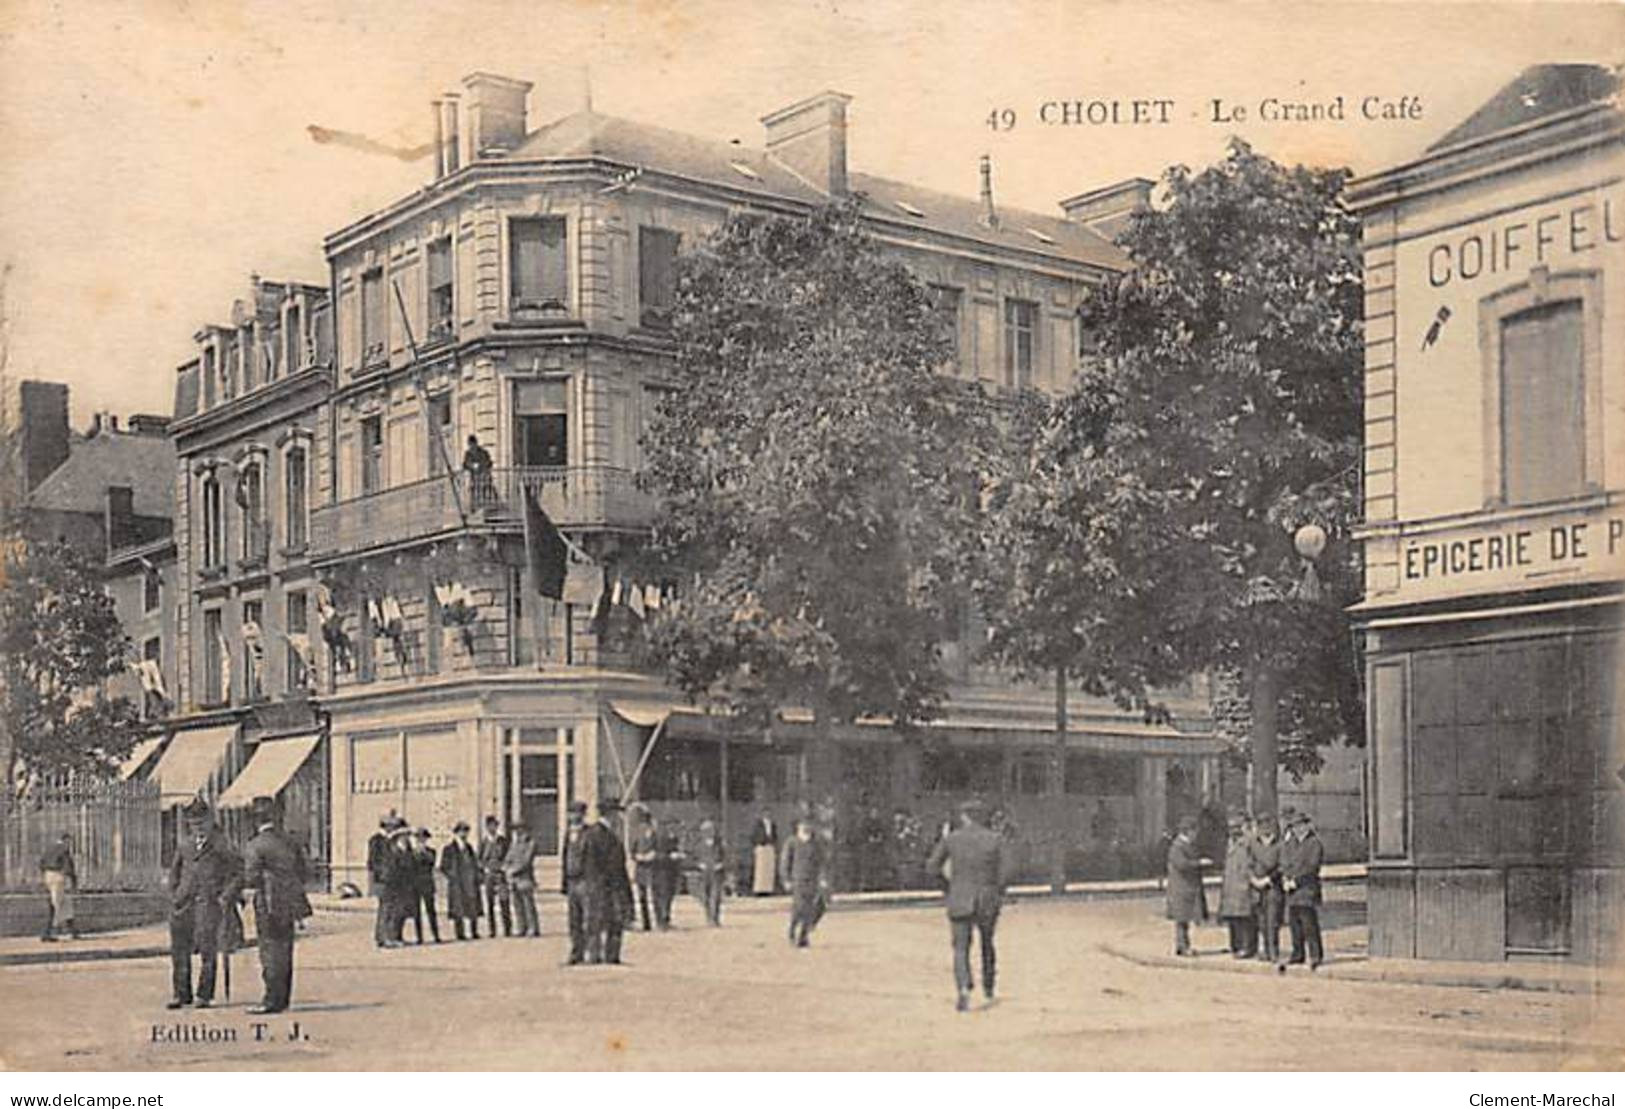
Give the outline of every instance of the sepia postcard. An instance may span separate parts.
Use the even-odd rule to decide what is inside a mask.
[[[1625,6],[1601,3],[1171,3],[773,0],[330,0],[0,2],[0,756],[0,1085],[20,1096],[44,1072],[888,1071],[1551,1072],[1472,1086],[1472,1105],[1613,1105],[1625,1052],[1625,159]],[[41,1105],[88,1104],[60,1074]]]

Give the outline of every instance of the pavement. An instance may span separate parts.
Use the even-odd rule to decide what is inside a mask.
[[[1217,927],[1197,930],[1202,955],[1175,968],[1156,962],[1170,936],[1158,896],[1017,898],[1000,918],[998,1002],[954,1012],[948,934],[940,904],[873,906],[847,900],[821,924],[808,950],[786,944],[784,899],[729,899],[720,929],[706,928],[694,898],[679,898],[674,931],[628,935],[625,967],[565,967],[564,905],[555,895],[542,899],[543,936],[376,950],[367,912],[321,910],[297,947],[294,1009],[274,1020],[246,1013],[258,997],[258,958],[238,962],[235,999],[206,1011],[165,1012],[169,971],[164,960],[133,958],[9,967],[0,972],[0,1069],[23,1070],[576,1070],[1031,1070],[1531,1069],[1619,1067],[1624,1061],[1608,996],[1360,980],[1321,973],[1202,973],[1223,964]],[[1361,953],[1339,947],[1359,924],[1341,919],[1331,928],[1334,958],[1352,965]]]
[[[1515,989],[1585,994],[1600,989],[1625,991],[1625,969],[1562,963],[1485,963],[1371,958],[1367,953],[1363,864],[1340,864],[1322,871],[1328,900],[1321,919],[1328,959],[1315,973],[1324,978],[1483,989]],[[1176,957],[1171,950],[1171,925],[1150,917],[1135,927],[1099,941],[1102,952],[1144,967],[1235,974],[1275,974],[1277,967],[1257,960],[1235,960],[1227,950],[1225,930],[1219,926],[1193,929],[1194,957]],[[163,923],[45,944],[34,937],[0,937],[0,967],[93,960],[168,957],[168,927]],[[941,893],[927,890],[844,893],[832,897],[832,913],[941,906]],[[1158,880],[1133,879],[1068,883],[1063,900],[1133,900],[1161,895]],[[368,897],[346,899],[324,894],[311,897],[318,914],[306,931],[327,931],[329,914],[358,914],[373,917],[377,901]],[[1047,885],[1023,885],[1007,891],[1011,901],[1047,901],[1057,897]],[[729,902],[747,912],[785,912],[786,898],[763,898]],[[539,899],[544,916],[562,916],[564,901],[557,894],[542,893]],[[1289,944],[1287,929],[1282,929],[1283,948]],[[1302,967],[1292,967],[1290,974],[1309,973]],[[1218,878],[1208,878],[1208,887],[1217,888]]]

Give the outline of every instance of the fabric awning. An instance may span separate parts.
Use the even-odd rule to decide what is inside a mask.
[[[311,734],[282,739],[263,741],[258,745],[248,763],[218,799],[217,805],[221,810],[248,807],[257,796],[274,797],[285,787],[320,742],[320,735]]]
[[[164,737],[160,735],[137,743],[126,758],[120,763],[119,774],[120,780],[128,780],[137,775],[162,744]]]
[[[700,710],[687,706],[633,703],[617,701],[610,703],[609,707],[613,713],[624,721],[637,727],[650,728],[655,727],[674,713],[700,714]]]
[[[160,783],[160,801],[163,808],[187,802],[197,795],[218,768],[238,730],[237,724],[180,731],[173,737],[151,776]]]

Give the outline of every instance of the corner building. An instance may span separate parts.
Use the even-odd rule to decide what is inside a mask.
[[[1065,389],[1079,364],[1078,303],[1088,286],[1127,265],[1121,253],[1088,225],[1144,197],[1140,187],[1114,206],[1094,198],[1072,219],[997,208],[984,163],[981,200],[948,196],[848,171],[845,96],[827,92],[766,116],[763,147],[716,141],[583,111],[531,130],[525,114],[529,83],[477,72],[432,107],[438,137],[434,179],[419,191],[328,236],[336,348],[330,407],[319,430],[308,561],[332,600],[331,633],[312,637],[349,644],[350,665],[323,649],[320,704],[330,719],[334,880],[363,880],[365,839],[390,808],[443,836],[456,819],[526,820],[547,855],[557,852],[569,801],[621,793],[658,727],[639,795],[670,815],[720,814],[730,844],[741,842],[749,816],[767,806],[786,819],[797,796],[856,796],[841,783],[857,782],[886,815],[922,795],[976,791],[1031,796],[1034,822],[1087,824],[1095,800],[1127,840],[1155,842],[1171,805],[1197,804],[1202,782],[1216,779],[1216,743],[1206,735],[1207,705],[1194,689],[1173,702],[1181,727],[1152,727],[1079,697],[1074,706],[1075,796],[1045,768],[1053,744],[1051,695],[978,675],[968,663],[971,627],[944,653],[960,678],[937,750],[905,749],[889,727],[851,727],[840,738],[840,782],[809,783],[799,737],[807,722],[784,718],[767,738],[685,710],[655,678],[632,669],[629,648],[639,615],[623,604],[595,629],[588,604],[544,601],[527,589],[521,507],[528,490],[566,534],[624,587],[652,579],[643,551],[653,506],[637,487],[640,437],[669,381],[675,258],[737,211],[794,215],[851,193],[864,193],[871,232],[929,283],[957,344],[951,372],[998,389]],[[471,435],[493,458],[491,480],[475,483],[460,465]]]
[[[1618,74],[1598,66],[1543,65],[1526,71],[1416,160],[1353,183],[1349,196],[1364,220],[1366,315],[1364,522],[1365,597],[1357,609],[1366,653],[1371,802],[1370,924],[1373,955],[1449,959],[1608,958],[1617,948],[1625,899],[1625,749],[1620,730],[1621,598],[1625,568],[1625,124],[1618,109]]]

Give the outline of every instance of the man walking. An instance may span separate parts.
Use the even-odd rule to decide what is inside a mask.
[[[42,942],[55,942],[58,934],[65,928],[72,939],[80,938],[75,923],[74,896],[77,886],[77,875],[72,853],[72,837],[70,832],[63,832],[55,843],[44,852],[39,863],[43,882],[49,898],[49,910],[45,926],[40,938]]]
[[[456,940],[479,939],[478,919],[481,914],[480,886],[480,867],[475,850],[468,840],[471,826],[465,821],[458,820],[453,829],[453,840],[442,849],[439,860],[439,870],[446,882],[448,902],[448,914],[452,921]]]
[[[632,914],[631,890],[626,868],[626,849],[619,836],[614,831],[610,819],[621,809],[617,799],[607,798],[599,801],[597,815],[589,829],[591,840],[590,858],[601,890],[598,917],[593,923],[594,933],[600,942],[603,962],[612,965],[620,965],[624,929]]]
[[[479,847],[478,860],[483,877],[486,905],[486,916],[489,922],[491,936],[495,938],[499,910],[504,938],[512,934],[511,899],[504,866],[510,844],[507,836],[501,833],[497,816],[487,816],[484,823],[485,831]]]
[[[1280,867],[1285,895],[1292,949],[1290,957],[1277,968],[1283,974],[1287,965],[1303,964],[1307,955],[1309,970],[1317,969],[1324,957],[1318,911],[1321,898],[1320,869],[1324,856],[1324,849],[1307,815],[1288,811],[1285,837],[1280,854]]]
[[[540,925],[536,899],[536,888],[534,865],[538,850],[530,831],[525,823],[516,821],[503,864],[503,870],[510,892],[518,925],[517,936],[540,937]]]
[[[822,902],[828,891],[828,852],[823,839],[814,834],[812,822],[808,817],[797,819],[793,836],[785,845],[780,862],[783,882],[790,890],[792,897],[789,940],[795,947],[809,947],[811,933],[822,914]]]
[[[198,797],[182,810],[185,838],[177,848],[169,873],[172,996],[166,1008],[177,1009],[195,1002],[200,1009],[211,1006],[216,986],[217,960],[224,939],[228,953],[241,929],[236,907],[242,880],[242,863],[215,826],[209,806]],[[192,954],[202,957],[195,995],[192,978]]]
[[[699,895],[708,924],[713,927],[719,926],[727,863],[727,851],[714,821],[710,819],[703,819],[700,825],[699,838],[695,852],[695,861],[698,867]]]
[[[683,855],[677,827],[673,821],[664,820],[655,822],[653,861],[651,865],[651,880],[656,925],[659,930],[670,930],[672,923],[672,909],[681,870]]]
[[[256,1014],[270,1014],[285,1011],[291,1003],[295,933],[298,921],[313,915],[305,890],[308,871],[304,846],[282,829],[276,799],[262,796],[253,800],[253,816],[258,831],[245,850],[244,885],[252,890],[264,992],[261,1004],[248,1010]]]
[[[990,1004],[994,999],[996,974],[996,951],[993,939],[1001,907],[1007,867],[1003,837],[984,825],[986,810],[982,803],[971,799],[960,806],[961,827],[949,833],[935,846],[926,864],[929,873],[941,873],[946,865],[949,886],[946,904],[951,930],[958,1011],[967,1011],[974,984],[969,955],[973,927],[979,936],[984,999]]]

